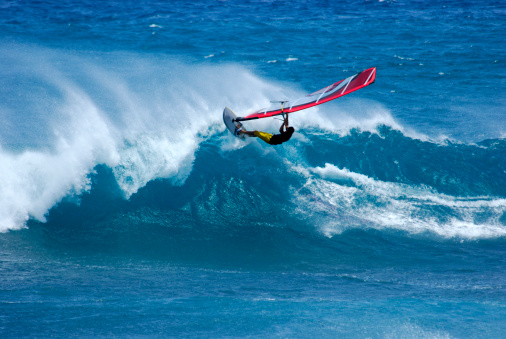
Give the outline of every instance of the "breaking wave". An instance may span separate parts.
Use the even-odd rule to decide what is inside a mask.
[[[4,65],[0,112],[4,124],[0,128],[0,231],[12,230],[40,222],[72,228],[84,223],[103,227],[150,224],[180,228],[210,225],[215,228],[226,227],[240,216],[241,224],[296,228],[331,236],[349,229],[398,230],[409,233],[428,233],[447,238],[493,238],[506,236],[506,143],[503,139],[487,140],[477,144],[453,143],[447,140],[436,142],[399,124],[381,104],[355,96],[342,105],[330,104],[295,114],[290,118],[297,131],[290,143],[277,147],[266,146],[257,140],[239,141],[225,132],[221,119],[222,108],[228,106],[237,112],[251,111],[275,97],[291,97],[304,92],[289,85],[262,79],[243,67],[235,65],[196,65],[180,60],[125,53],[75,54],[14,44],[0,59]],[[277,130],[279,121],[267,119],[246,124],[247,128]]]

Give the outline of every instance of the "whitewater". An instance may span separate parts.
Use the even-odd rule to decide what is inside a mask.
[[[276,1],[232,1],[106,3],[100,9],[91,1],[48,2],[8,1],[0,5],[0,305],[0,334],[4,337],[104,336],[233,337],[499,337],[506,331],[505,294],[506,207],[505,8],[501,2],[348,1],[341,3],[295,1],[290,5]],[[274,147],[253,138],[242,141],[228,133],[221,118],[225,106],[242,116],[270,105],[269,101],[299,97],[371,67],[377,67],[376,83],[332,102],[289,115],[296,132],[288,143]],[[274,132],[282,122],[272,118],[244,122],[245,128]]]

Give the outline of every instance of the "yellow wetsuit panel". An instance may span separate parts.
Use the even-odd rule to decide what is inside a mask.
[[[254,131],[254,135],[258,137],[264,141],[265,142],[269,144],[270,144],[270,140],[273,135],[265,132],[258,131]]]

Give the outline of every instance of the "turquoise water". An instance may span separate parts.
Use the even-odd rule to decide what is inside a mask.
[[[0,330],[1,337],[140,337],[319,337],[424,338],[501,337],[506,330],[506,172],[506,67],[506,7],[502,1],[342,1],[216,1],[184,2],[3,1],[0,5]],[[221,113],[226,105],[241,116],[269,105],[269,100],[296,98],[371,67],[377,67],[377,83],[335,101],[290,116],[296,131],[290,142],[275,148],[253,139],[243,142],[233,138],[224,127]],[[280,127],[278,119],[245,122],[247,128],[274,132]]]

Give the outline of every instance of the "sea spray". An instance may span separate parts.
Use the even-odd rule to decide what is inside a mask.
[[[182,183],[190,172],[195,150],[201,141],[222,130],[220,112],[226,103],[243,110],[254,102],[263,100],[276,88],[237,66],[193,67],[174,60],[153,60],[134,54],[78,54],[29,46],[11,45],[10,52],[3,57],[12,66],[1,70],[22,83],[31,83],[32,90],[19,99],[8,97],[9,92],[3,92],[4,103],[0,109],[3,113],[2,148],[1,152],[2,180],[0,225],[2,231],[22,227],[29,216],[44,221],[44,214],[55,204],[68,194],[80,194],[88,189],[88,176],[96,165],[105,164],[113,169],[119,184],[127,198],[151,180],[158,178],[170,178]],[[24,135],[34,135],[27,140]]]

